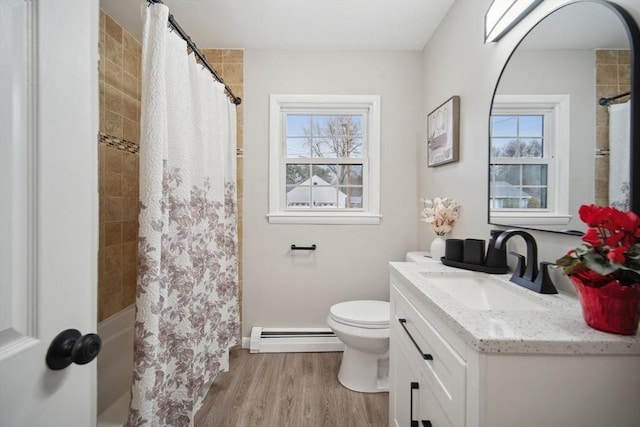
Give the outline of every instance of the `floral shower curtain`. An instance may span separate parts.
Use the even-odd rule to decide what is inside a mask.
[[[142,48],[142,104],[140,158],[140,198],[137,290],[132,395],[128,425],[190,426],[208,388],[218,373],[228,370],[228,348],[237,343],[239,329],[238,308],[236,195],[235,176],[236,125],[235,106],[226,99],[223,85],[215,81],[209,72],[196,62],[182,38],[168,29],[168,8],[160,3],[146,6]]]

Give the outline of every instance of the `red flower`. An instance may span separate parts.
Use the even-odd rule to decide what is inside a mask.
[[[602,246],[601,236],[597,229],[593,228],[589,228],[582,238],[583,241],[593,246],[594,247],[598,247]]]
[[[582,278],[584,283],[593,283],[588,286],[601,286],[601,284],[615,280],[624,285],[629,285],[640,282],[640,262],[638,254],[640,254],[640,217],[634,212],[624,212],[612,207],[603,207],[592,205],[584,205],[579,208],[580,219],[589,226],[582,239],[585,244],[578,248],[572,250],[566,255],[557,260],[557,264],[563,267],[565,274],[578,276]]]
[[[627,246],[619,246],[610,250],[607,254],[608,259],[613,263],[619,264],[623,264],[626,261],[625,254],[628,248]]]
[[[579,209],[579,213],[580,219],[590,227],[597,227],[602,225],[611,215],[610,208],[606,207],[597,206],[592,204],[593,205],[582,205]]]

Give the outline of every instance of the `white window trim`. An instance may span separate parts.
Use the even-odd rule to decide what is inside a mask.
[[[381,223],[380,206],[380,96],[376,95],[270,95],[269,168],[269,211],[267,218],[269,223],[280,224],[377,224]],[[354,211],[295,211],[284,209],[284,193],[286,174],[283,159],[283,126],[282,111],[293,108],[305,108],[315,110],[325,108],[330,111],[353,108],[368,109],[367,130],[367,160],[364,166],[368,173],[368,188],[363,196],[367,201],[366,205],[362,210]]]
[[[552,151],[555,158],[553,169],[549,171],[548,183],[553,183],[554,189],[552,198],[548,202],[549,209],[524,211],[490,210],[490,216],[493,222],[508,225],[566,225],[571,221],[572,217],[569,212],[569,201],[570,143],[570,95],[496,95],[493,104],[492,114],[508,114],[516,111],[521,114],[527,110],[534,110],[551,109],[554,122],[554,130],[552,134]]]

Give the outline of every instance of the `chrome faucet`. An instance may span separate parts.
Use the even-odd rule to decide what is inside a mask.
[[[540,273],[538,270],[538,263],[537,244],[533,236],[524,230],[516,229],[511,229],[503,232],[499,235],[495,242],[495,248],[499,250],[503,248],[511,237],[518,235],[524,238],[527,248],[526,258],[520,254],[513,252],[510,253],[518,258],[518,262],[515,270],[510,280],[519,285],[539,293],[550,294],[559,293],[552,282],[548,273],[548,266],[551,264],[547,262],[540,263]]]

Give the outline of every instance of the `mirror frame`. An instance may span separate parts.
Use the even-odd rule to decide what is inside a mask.
[[[601,4],[609,9],[618,17],[625,28],[629,41],[632,71],[630,85],[631,100],[630,113],[630,210],[640,215],[640,105],[635,102],[640,93],[640,30],[633,16],[625,9],[621,5],[604,0],[578,0],[561,5],[542,17],[538,21],[520,40],[509,55],[501,71],[492,95],[488,121],[488,160],[491,155],[491,122],[491,113],[499,84],[506,69],[512,57],[518,48],[530,33],[547,17],[559,10],[577,3],[594,3]],[[521,228],[560,234],[582,236],[582,232],[548,230],[523,226],[508,226],[512,228]],[[507,225],[491,222],[491,209],[487,202],[487,219],[489,224],[500,226]],[[491,178],[487,167],[487,200],[490,193]]]

